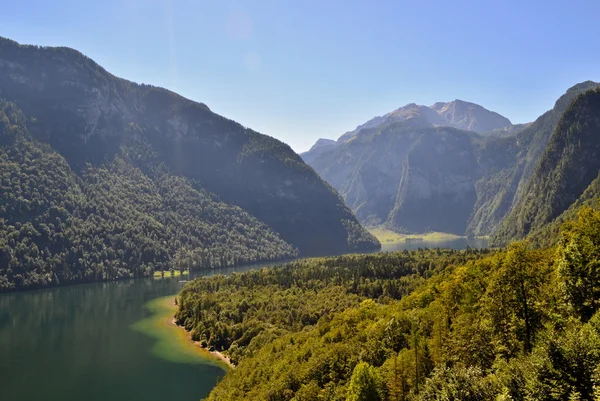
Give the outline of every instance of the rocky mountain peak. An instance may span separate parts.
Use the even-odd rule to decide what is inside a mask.
[[[476,132],[481,134],[490,132],[497,129],[501,129],[512,125],[511,121],[497,113],[486,109],[480,105],[457,99],[447,103],[438,102],[429,108],[436,111],[439,116],[446,121],[447,125],[457,128]]]
[[[437,102],[430,106],[419,105],[415,103],[410,103],[382,116],[378,116],[357,127],[355,130],[347,132],[338,139],[338,144],[346,142],[364,129],[373,128],[386,124],[402,121],[410,121],[412,125],[426,126],[430,125],[437,126],[447,126],[483,134],[490,133],[495,130],[512,128],[511,120],[472,102],[456,99],[450,102]]]

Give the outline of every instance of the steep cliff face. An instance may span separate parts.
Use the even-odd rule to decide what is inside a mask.
[[[456,100],[448,103],[437,103],[430,107],[413,104],[406,105],[383,116],[376,117],[340,137],[335,143],[328,141],[325,147],[322,140],[302,156],[321,176],[339,190],[347,203],[363,223],[370,225],[386,224],[391,228],[404,232],[421,232],[429,229],[464,234],[477,197],[475,184],[477,175],[475,132],[467,133],[465,129],[485,133],[500,129],[509,130],[512,126],[509,120],[480,106],[467,102]]]
[[[399,184],[394,206],[389,216],[389,225],[398,231],[411,232],[439,231],[453,233],[465,233],[466,224],[476,199],[476,193],[474,184],[476,177],[476,169],[475,150],[470,135],[466,132],[448,128],[436,128],[424,132],[412,145],[405,161],[401,180]]]
[[[386,223],[396,230],[410,232],[438,229],[456,233],[463,232],[475,199],[475,148],[470,133],[447,127],[414,126],[406,122],[400,122],[369,130],[363,130],[351,140],[324,153],[313,161],[313,166],[336,187],[361,221],[371,225]]]
[[[140,85],[115,77],[79,52],[65,48],[44,48],[20,45],[10,40],[0,39],[0,97],[15,102],[31,120],[29,130],[34,139],[48,144],[65,158],[77,175],[89,164],[96,166],[111,162],[117,156],[126,156],[127,161],[151,176],[159,168],[189,180],[198,188],[210,191],[229,204],[237,205],[278,233],[283,240],[299,249],[302,254],[342,252],[354,249],[370,249],[378,246],[378,242],[362,228],[336,191],[326,183],[287,145],[275,139],[255,132],[214,113],[204,104],[193,102],[167,90],[146,85]]]

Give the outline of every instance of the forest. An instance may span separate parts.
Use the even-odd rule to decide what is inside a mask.
[[[535,248],[529,241],[517,242],[499,250],[425,250],[301,260],[275,268],[224,277],[197,279],[187,285],[178,297],[177,322],[191,332],[194,339],[229,355],[237,366],[213,390],[207,400],[491,400],[596,400],[600,395],[600,214],[597,202],[592,206],[582,205],[571,220],[563,222],[553,247]]]

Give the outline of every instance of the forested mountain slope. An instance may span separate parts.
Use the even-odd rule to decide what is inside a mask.
[[[437,401],[444,400],[478,401],[482,400],[555,401],[574,399],[593,401],[599,396],[600,376],[600,309],[597,266],[600,253],[600,211],[583,206],[574,220],[563,227],[556,247],[532,250],[523,243],[515,243],[502,250],[427,250],[373,255],[357,255],[300,261],[277,268],[224,277],[197,279],[185,287],[178,298],[177,322],[191,331],[193,338],[229,355],[237,365],[212,391],[207,400],[269,400],[278,401],[301,400]]]
[[[575,219],[580,208],[584,206],[588,206],[596,209],[600,208],[600,171],[598,175],[586,189],[583,193],[570,207],[549,223],[536,230],[531,230],[530,234],[526,237],[534,246],[543,247],[553,245],[559,238],[560,229],[565,222]]]
[[[189,180],[166,173],[159,173],[151,178],[119,156],[110,163],[97,166],[88,165],[76,176],[64,158],[49,147],[31,138],[25,126],[25,116],[12,103],[0,102],[0,245],[0,291],[14,289],[152,275],[155,270],[221,267],[240,263],[280,259],[297,255],[297,250],[282,240],[275,232],[240,208],[219,201],[204,191],[195,189]]]
[[[580,95],[571,103],[563,114],[533,174],[527,183],[519,200],[492,239],[497,243],[505,243],[510,240],[523,238],[529,233],[540,229],[558,216],[577,200],[597,177],[600,171],[600,89],[594,89]]]
[[[51,166],[71,181],[39,195],[51,203],[73,192],[87,198],[89,216],[98,213],[100,227],[120,215],[136,216],[133,220],[118,223],[141,231],[133,243],[126,245],[119,241],[114,252],[131,247],[141,249],[145,241],[152,241],[164,234],[161,242],[175,240],[166,253],[158,246],[143,261],[125,268],[131,275],[136,268],[146,274],[154,269],[163,268],[181,253],[195,253],[192,262],[201,267],[291,256],[344,252],[379,247],[378,241],[363,229],[336,191],[327,184],[286,145],[275,139],[255,132],[212,112],[205,106],[163,89],[134,83],[114,77],[88,58],[72,49],[25,46],[0,37],[0,98],[15,103],[4,107],[2,138],[6,174],[11,174],[17,164],[25,174],[13,177],[0,198],[4,201],[41,174],[42,154],[58,162]],[[44,218],[42,209],[35,209],[19,216],[11,204],[0,218],[6,228]],[[59,277],[28,284],[24,278],[17,287],[65,281]],[[210,253],[213,244],[230,249],[226,255]],[[77,236],[94,238],[96,231],[87,226]],[[174,232],[195,230],[199,233],[186,232],[183,239],[170,239]],[[86,272],[86,277],[104,278],[109,273]],[[63,213],[73,214],[78,206],[70,203]],[[42,268],[47,273],[57,271],[48,261]],[[93,263],[122,259],[100,257]],[[16,243],[10,242],[7,249],[14,253]],[[55,245],[53,237],[43,245]],[[19,139],[9,138],[17,130]],[[24,151],[30,158],[19,159]],[[205,206],[216,210],[204,213]],[[144,231],[144,223],[154,227]],[[209,253],[201,256],[200,248]],[[8,269],[0,272],[8,277]]]
[[[478,154],[479,178],[476,184],[477,188],[477,201],[470,220],[467,232],[476,235],[487,235],[492,234],[514,206],[519,202],[524,189],[535,169],[559,121],[569,105],[576,97],[590,89],[598,87],[598,83],[587,81],[572,87],[562,96],[557,100],[553,108],[541,116],[515,136],[504,138],[495,138],[481,141]]]

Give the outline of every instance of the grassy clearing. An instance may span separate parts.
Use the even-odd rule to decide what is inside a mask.
[[[166,297],[158,298],[149,302],[144,306],[151,312],[151,316],[135,323],[131,328],[157,340],[152,349],[153,354],[168,361],[179,363],[196,364],[205,364],[209,363],[227,370],[228,368],[227,364],[211,353],[192,342],[188,332],[173,323],[173,317],[177,308],[174,302],[175,295]]]
[[[382,228],[372,228],[368,231],[375,236],[382,244],[386,243],[387,244],[392,243],[403,242],[405,237],[401,234]]]
[[[369,231],[383,244],[391,244],[401,242],[422,240],[425,241],[446,241],[461,238],[465,237],[453,234],[437,232],[433,232],[420,234],[402,234],[380,227],[369,229]]]
[[[165,272],[159,271],[155,271],[153,275],[154,278],[173,277],[177,277],[182,275],[182,273],[178,270],[174,270],[170,271],[163,271]],[[183,272],[183,275],[188,275],[189,272],[187,270]],[[164,272],[164,277],[163,275]]]

